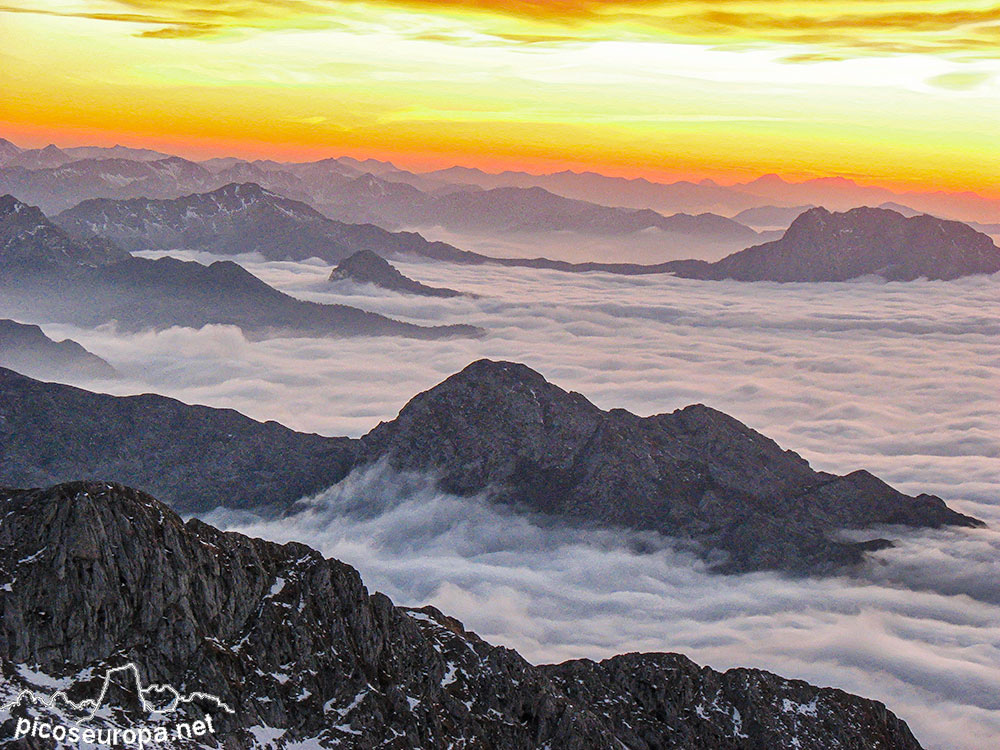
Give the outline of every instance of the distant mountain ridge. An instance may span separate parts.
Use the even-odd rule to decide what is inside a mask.
[[[918,279],[949,280],[975,274],[992,274],[1000,271],[1000,251],[989,236],[961,222],[950,221],[923,214],[908,217],[889,209],[860,207],[844,213],[832,213],[822,208],[810,209],[798,217],[780,239],[745,249],[712,263],[695,259],[669,261],[651,265],[629,263],[571,262],[542,258],[495,258],[466,251],[441,258],[460,263],[485,264],[577,272],[601,272],[630,275],[672,274],[679,277],[700,280],[719,280],[795,282],[819,282],[844,281],[870,275],[896,281],[910,281]]]
[[[362,250],[342,261],[331,273],[329,278],[330,282],[343,281],[372,284],[381,288],[403,293],[434,297],[462,297],[462,293],[452,289],[432,287],[406,277],[387,261],[371,251]]]
[[[0,367],[11,369],[31,377],[43,379],[88,378],[110,379],[118,377],[118,373],[109,363],[88,351],[75,341],[67,340],[57,342],[47,337],[38,325],[29,325],[6,319],[0,319]]]
[[[131,250],[148,249],[194,249],[221,254],[257,253],[274,260],[300,260],[316,257],[334,264],[361,250],[370,250],[382,255],[412,254],[425,256],[460,251],[443,243],[433,243],[414,233],[394,233],[373,225],[348,224],[327,218],[307,204],[281,196],[254,183],[226,185],[209,193],[194,194],[171,200],[134,199],[123,201],[98,199],[86,201],[55,217],[56,222],[72,234],[102,236]]]
[[[40,211],[8,196],[0,199],[0,290],[0,314],[12,317],[28,315],[35,319],[70,323],[90,327],[114,322],[123,330],[161,329],[176,325],[198,328],[211,324],[236,325],[253,338],[294,335],[319,336],[394,335],[428,338],[483,335],[483,330],[467,325],[424,327],[343,305],[326,305],[297,299],[273,288],[232,261],[219,261],[208,266],[167,257],[156,260],[133,257],[104,238],[81,237],[78,241],[51,223]]]
[[[979,521],[949,509],[939,497],[903,495],[863,470],[841,477],[812,470],[805,460],[721,412],[699,405],[643,419],[620,409],[604,412],[576,393],[567,393],[522,364],[481,360],[412,399],[392,421],[380,424],[359,440],[302,435],[270,422],[263,425],[231,411],[189,406],[157,396],[120,398],[34,381],[0,369],[0,444],[6,452],[0,464],[0,485],[45,485],[76,478],[119,480],[158,494],[181,509],[205,510],[217,505],[279,513],[301,497],[338,483],[354,469],[384,460],[398,470],[427,472],[437,477],[443,490],[460,495],[477,495],[566,522],[653,531],[692,544],[723,572],[779,570],[800,574],[828,574],[863,561],[864,552],[889,545],[884,539],[858,544],[835,540],[838,531],[891,523],[921,527],[982,525]]]
[[[867,275],[878,275],[888,280],[909,281],[921,278],[948,280],[974,274],[991,274],[1000,271],[1000,251],[989,237],[960,222],[948,221],[925,215],[906,217],[893,210],[861,207],[842,213],[832,213],[822,208],[811,209],[797,218],[781,239],[745,250],[711,264],[708,277],[750,281],[793,281],[802,282],[843,281]]]

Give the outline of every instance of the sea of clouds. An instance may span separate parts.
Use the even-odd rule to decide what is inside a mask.
[[[839,284],[748,284],[418,263],[398,263],[401,271],[424,282],[475,293],[478,298],[420,299],[346,283],[328,284],[329,267],[319,263],[276,263],[245,256],[240,262],[269,283],[304,299],[349,304],[423,324],[462,322],[487,328],[486,338],[422,341],[394,338],[248,340],[237,329],[222,326],[122,336],[109,326],[92,332],[67,326],[44,326],[50,337],[72,337],[116,366],[125,378],[100,388],[122,394],[153,391],[327,434],[360,435],[396,414],[408,399],[482,356],[522,361],[563,387],[581,392],[602,408],[623,407],[644,416],[699,402],[721,409],[805,456],[818,469],[841,473],[864,467],[905,491],[938,493],[957,509],[989,521],[988,530],[884,531],[900,544],[877,555],[865,571],[852,577],[794,580],[767,573],[719,578],[665,540],[611,530],[574,530],[438,491],[430,479],[373,467],[306,501],[298,513],[279,522],[217,511],[209,521],[260,536],[306,542],[359,568],[368,585],[407,605],[434,604],[493,642],[515,647],[534,662],[604,656],[631,650],[677,650],[713,667],[752,666],[881,699],[909,723],[926,748],[972,750],[1000,745],[1000,533],[1000,322],[997,277],[975,277],[952,282],[888,283],[873,279]]]

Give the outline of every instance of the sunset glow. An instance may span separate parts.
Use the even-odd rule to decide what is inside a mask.
[[[4,104],[0,117],[0,135],[26,146],[120,143],[155,147],[193,157],[227,154],[301,160],[334,155],[372,156],[417,169],[462,164],[493,170],[512,168],[546,172],[566,168],[654,178],[712,178],[733,182],[773,171],[789,176],[841,175],[879,184],[1000,194],[996,176],[1000,162],[1000,3],[952,0],[798,2],[793,0],[698,0],[687,2],[566,2],[307,0],[199,2],[195,0],[58,0],[35,4],[14,0],[0,8],[0,55]]]

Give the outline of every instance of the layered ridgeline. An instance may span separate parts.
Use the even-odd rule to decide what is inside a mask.
[[[443,243],[430,243],[418,234],[409,232],[390,232],[370,224],[349,224],[329,219],[305,203],[284,197],[253,183],[239,184],[233,183],[208,193],[194,194],[171,200],[151,200],[142,198],[120,201],[98,199],[86,201],[58,215],[54,221],[74,236],[102,236],[129,250],[171,249],[184,248],[226,255],[256,253],[273,260],[301,260],[316,257],[331,263],[337,263],[361,250],[369,250],[384,256],[406,254],[429,256],[449,255],[460,251]]]
[[[432,287],[405,276],[386,260],[371,251],[362,250],[341,262],[331,273],[329,278],[330,282],[347,281],[363,284],[370,284],[388,290],[414,295],[446,298],[462,296],[461,292],[446,288]]]
[[[361,440],[301,435],[271,423],[262,425],[230,411],[192,407],[158,396],[118,398],[32,380],[0,370],[0,485],[40,486],[77,478],[110,479],[153,491],[182,510],[204,510],[218,505],[274,511],[289,508],[299,496],[339,482],[353,469],[384,460],[397,470],[432,473],[445,491],[459,495],[485,494],[490,500],[563,521],[653,531],[694,544],[722,573],[770,569],[799,573],[827,573],[861,561],[865,551],[889,545],[885,539],[864,543],[837,541],[838,531],[887,524],[925,527],[982,525],[979,521],[950,510],[940,498],[927,495],[907,497],[863,470],[842,477],[812,470],[805,460],[721,412],[699,405],[644,419],[622,410],[602,411],[579,394],[565,392],[522,364],[481,360],[411,400],[393,421],[379,425]]]
[[[0,490],[0,670],[4,675],[0,705],[11,703],[24,689],[45,700],[58,684],[74,702],[97,699],[105,683],[113,685],[95,719],[84,719],[81,726],[97,729],[143,727],[212,717],[212,731],[201,746],[386,748],[635,749],[731,750],[794,747],[804,750],[920,750],[907,726],[880,703],[747,668],[717,673],[676,654],[631,654],[596,663],[585,660],[533,667],[512,650],[492,646],[435,609],[402,609],[380,594],[369,594],[355,570],[299,544],[280,545],[217,530],[195,519],[186,523],[152,497],[111,483],[73,483],[40,490]],[[64,700],[51,709],[24,696],[0,717],[4,746],[52,747],[52,740],[13,741],[19,717],[66,724]],[[169,685],[186,697],[197,690],[213,697],[155,716],[138,696],[150,683]],[[110,669],[133,663],[139,678],[109,680]]]
[[[300,300],[278,291],[233,262],[221,261],[207,266],[172,258],[150,259],[131,256],[107,238],[72,236],[48,220],[41,211],[5,195],[0,201],[0,314],[93,327],[114,321],[123,330],[161,329],[173,326],[201,327],[211,324],[236,325],[255,338],[280,335],[395,335],[425,338],[478,335],[483,331],[468,325],[427,327],[402,322],[345,305],[327,305]]]
[[[117,377],[117,372],[110,364],[72,340],[55,341],[48,337],[39,326],[24,324],[6,319],[0,319],[0,367],[8,368],[32,377],[45,379],[86,378],[108,379]]]
[[[907,217],[891,209],[861,207],[842,213],[832,213],[822,208],[810,209],[798,216],[780,239],[743,250],[713,263],[695,259],[670,261],[653,265],[596,262],[576,263],[549,259],[493,258],[466,253],[448,259],[459,262],[580,272],[596,271],[628,275],[668,274],[698,280],[719,280],[797,282],[820,282],[843,281],[870,275],[897,281],[909,281],[921,278],[947,280],[975,274],[991,274],[1000,271],[1000,250],[989,236],[965,224],[925,215]]]

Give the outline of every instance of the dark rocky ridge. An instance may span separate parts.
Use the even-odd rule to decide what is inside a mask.
[[[31,377],[45,379],[75,377],[108,379],[117,377],[117,373],[111,365],[73,340],[57,342],[47,337],[39,326],[23,324],[12,320],[0,319],[0,367],[12,369]]]
[[[822,575],[861,561],[865,552],[889,544],[885,540],[856,544],[833,540],[837,531],[890,523],[922,527],[982,525],[977,520],[952,511],[937,496],[906,497],[864,470],[841,477],[812,470],[805,460],[723,413],[700,405],[644,419],[622,410],[602,411],[578,394],[565,392],[522,365],[481,360],[410,401],[395,420],[379,425],[361,440],[302,435],[273,423],[261,424],[231,411],[188,406],[160,396],[119,398],[36,381],[0,369],[0,485],[41,486],[75,478],[119,480],[153,492],[183,510],[204,510],[219,505],[280,513],[300,497],[336,484],[354,468],[384,459],[399,469],[434,472],[444,490],[462,495],[487,491],[494,500],[569,521],[654,531],[694,543],[723,573],[768,569]]]
[[[442,297],[453,297],[462,296],[462,293],[455,290],[429,286],[405,276],[387,261],[372,251],[362,250],[342,261],[331,273],[329,280],[333,282],[346,280],[361,283],[369,283],[384,289],[423,296]]]
[[[386,459],[398,469],[434,472],[444,490],[462,495],[489,491],[494,499],[543,513],[655,532],[695,541],[709,552],[728,556],[719,569],[730,571],[774,569],[806,573],[827,572],[858,561],[879,543],[852,544],[831,539],[837,531],[890,523],[922,527],[981,525],[977,520],[950,510],[941,499],[927,494],[909,498],[863,470],[842,477],[812,470],[804,459],[726,415],[701,404],[643,419],[621,409],[603,412],[578,393],[565,392],[522,364],[481,360],[410,401],[392,422],[381,424],[363,438],[362,462]]]
[[[17,668],[21,664],[50,676],[75,678],[70,689],[75,700],[94,696],[108,667],[134,662],[146,683],[166,683],[184,691],[210,691],[235,710],[233,715],[215,713],[215,738],[233,750],[258,746],[255,736],[264,730],[278,747],[303,740],[330,748],[386,748],[443,747],[590,750],[616,749],[757,750],[795,746],[802,750],[920,750],[907,725],[879,703],[755,670],[711,671],[675,654],[631,654],[596,664],[587,660],[535,668],[511,650],[491,646],[433,608],[404,611],[380,594],[369,595],[355,570],[299,544],[279,545],[217,530],[196,520],[185,523],[153,498],[118,485],[74,483],[43,490],[0,490],[0,667],[5,701],[18,689],[35,688]],[[149,720],[109,705],[111,716],[92,725],[125,722],[141,725]],[[6,720],[0,742],[11,747],[14,719]],[[21,746],[50,747],[56,743],[33,740]]]
[[[91,327],[114,321],[123,330],[163,329],[172,326],[202,327],[213,323],[239,326],[248,336],[259,338],[287,335],[323,336],[396,335],[423,338],[482,335],[482,330],[468,325],[427,327],[399,321],[344,305],[327,305],[300,300],[276,290],[234,262],[220,261],[208,266],[167,257],[156,260],[133,257],[104,238],[72,238],[49,221],[40,211],[8,196],[0,200],[0,253],[0,314],[12,317],[24,316]]]
[[[295,432],[275,422],[260,423],[231,410],[188,405],[159,395],[115,397],[64,385],[39,382],[0,367],[0,486],[46,486],[74,479],[115,479],[155,494],[184,511],[207,510],[219,505],[279,512],[304,495],[318,492],[344,478],[355,461],[356,441]]]

